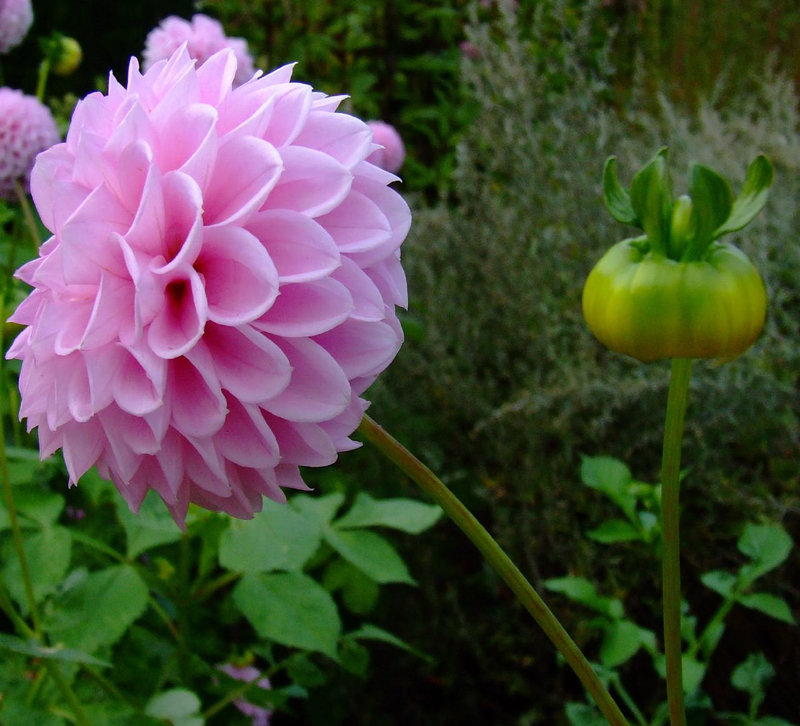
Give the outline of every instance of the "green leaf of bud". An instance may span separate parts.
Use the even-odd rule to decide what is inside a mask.
[[[630,191],[631,204],[636,215],[651,244],[652,251],[666,256],[671,223],[673,200],[672,183],[667,162],[667,150],[664,146],[650,163],[637,172],[632,181]]]
[[[616,173],[616,158],[612,156],[606,160],[603,171],[603,183],[604,201],[607,208],[612,217],[621,223],[635,226],[639,226],[639,220],[631,204],[631,200],[627,190],[621,186]]]
[[[740,194],[733,204],[730,214],[713,233],[715,239],[725,234],[739,230],[748,224],[761,211],[767,200],[768,192],[773,180],[773,167],[763,154],[756,157],[748,168],[744,184]]]

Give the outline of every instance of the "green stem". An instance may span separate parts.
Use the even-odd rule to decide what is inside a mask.
[[[464,533],[483,555],[487,561],[513,592],[561,653],[612,726],[627,726],[628,722],[586,658],[532,586],[488,532],[450,490],[420,461],[366,414],[358,429],[359,433],[422,488],[445,512]]]
[[[50,69],[50,61],[46,59],[41,62],[39,67],[36,94],[36,96],[40,102],[44,103],[44,98],[47,81]]]
[[[72,710],[76,721],[81,726],[91,726],[91,723],[77,697],[56,663],[48,659],[43,659],[43,663],[49,675],[53,680]]]
[[[178,596],[176,600],[177,612],[177,622],[179,635],[178,646],[178,664],[181,680],[184,686],[189,686],[190,676],[190,666],[191,654],[188,646],[190,638],[190,625],[189,610],[191,599],[189,587],[189,569],[190,547],[189,535],[183,534],[179,544],[178,585]]]
[[[32,583],[29,564],[26,554],[9,475],[5,446],[5,437],[2,428],[3,419],[2,410],[0,410],[0,477],[2,481],[3,492],[16,553],[20,566],[20,571],[31,618],[37,639],[41,639],[41,623]]]
[[[661,477],[663,545],[662,564],[664,636],[667,694],[671,726],[686,726],[682,674],[680,555],[679,518],[679,502],[681,447],[691,374],[692,359],[677,358],[672,361],[664,434]]]

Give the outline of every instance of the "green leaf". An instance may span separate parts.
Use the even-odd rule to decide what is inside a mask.
[[[54,598],[50,609],[45,618],[44,627],[53,642],[91,652],[102,646],[112,645],[120,639],[134,621],[143,614],[147,606],[148,588],[134,568],[126,564],[112,566],[95,572],[76,571],[70,578],[65,589]]]
[[[359,629],[348,634],[349,638],[364,640],[372,640],[385,643],[408,652],[429,662],[433,662],[432,658],[413,647],[393,634],[377,626],[368,623],[363,625]]]
[[[763,697],[767,683],[775,676],[775,669],[762,653],[750,653],[745,661],[738,665],[731,674],[731,684],[736,688],[747,693],[753,698],[761,700],[759,696]]]
[[[239,609],[256,630],[260,637],[288,646],[321,652],[335,659],[337,651],[336,645],[341,631],[341,624],[336,606],[330,594],[313,579],[301,573],[292,572],[288,573],[246,573],[233,590],[233,599]]]
[[[632,181],[630,191],[631,204],[639,222],[654,250],[666,254],[672,215],[673,195],[672,183],[667,162],[667,149],[663,147],[650,162],[637,172]]]
[[[366,493],[360,492],[349,511],[334,523],[337,529],[383,526],[400,530],[412,534],[419,534],[434,525],[442,515],[441,507],[403,498],[376,500]]]
[[[115,497],[115,503],[118,517],[126,532],[127,552],[128,558],[133,559],[143,552],[157,546],[179,541],[183,535],[161,500],[153,490],[145,498],[138,513],[131,512],[125,500],[120,497]]]
[[[298,652],[291,656],[288,660],[286,668],[288,674],[292,682],[305,688],[311,688],[325,684],[326,678],[325,673],[315,664],[309,654],[302,652]]]
[[[728,181],[709,167],[699,164],[695,164],[691,167],[689,192],[692,202],[692,215],[694,219],[694,232],[693,239],[686,251],[684,259],[698,260],[714,237],[714,232],[729,217],[733,204],[734,196]]]
[[[623,511],[632,521],[635,517],[636,499],[630,492],[633,481],[629,468],[622,462],[614,458],[605,456],[593,457],[582,456],[581,469],[581,478],[584,484],[603,493]]]
[[[308,519],[312,519],[318,522],[321,528],[331,522],[344,501],[345,497],[341,492],[335,492],[324,496],[296,495],[290,500],[289,504]]]
[[[598,594],[593,583],[583,577],[567,576],[566,577],[549,579],[544,582],[545,587],[550,590],[561,593],[570,599],[603,614],[614,620],[618,620],[623,617],[624,611],[622,603],[619,599],[604,597]]]
[[[173,726],[201,726],[204,722],[200,715],[201,701],[194,693],[186,689],[177,688],[156,695],[149,700],[145,708],[145,715],[164,720]]]
[[[63,495],[40,487],[18,487],[14,494],[15,506],[20,513],[35,521],[45,528],[55,524],[64,508],[65,502]]]
[[[351,612],[361,615],[365,615],[373,610],[379,597],[379,586],[374,580],[366,576],[362,571],[345,560],[337,558],[329,563],[325,570],[322,583],[329,592],[340,590],[343,602]]]
[[[714,232],[714,238],[741,229],[756,217],[766,203],[774,172],[771,163],[764,155],[759,155],[751,163],[747,170],[744,185],[738,197],[733,204],[732,210],[729,216]]]
[[[607,726],[608,722],[602,714],[592,705],[574,702],[568,702],[565,706],[565,715],[570,726]]]
[[[737,583],[737,577],[731,573],[721,570],[716,570],[702,574],[700,578],[702,583],[710,589],[716,592],[726,599],[730,599],[734,597],[735,590]]]
[[[635,655],[643,644],[641,629],[635,623],[625,620],[613,623],[606,628],[604,637],[600,650],[600,660],[603,665],[609,668],[614,668],[626,662]]]
[[[758,611],[783,622],[794,625],[795,620],[787,603],[779,597],[766,593],[752,593],[738,597],[737,602],[744,606]]]
[[[72,539],[68,530],[58,525],[23,535],[23,541],[35,598],[37,603],[55,590],[58,583],[65,575],[70,564]],[[17,602],[26,615],[28,611],[28,604],[19,563],[12,541],[8,539],[4,545],[2,558],[5,563],[2,573],[3,579],[10,594]]]
[[[790,554],[793,544],[791,537],[781,526],[774,524],[763,525],[747,524],[737,544],[738,549],[753,561],[751,566],[747,571],[747,581],[752,582],[762,575],[783,563]]]
[[[683,685],[687,697],[691,696],[700,686],[707,670],[707,666],[701,662],[691,657],[687,654],[683,654],[681,659],[682,665]],[[653,664],[657,672],[664,678],[666,673],[666,661],[665,656],[661,653],[654,655]]]
[[[681,659],[682,663],[683,683],[686,694],[693,694],[700,686],[707,670],[707,666],[701,662],[684,654]]]
[[[47,647],[34,640],[27,641],[4,633],[0,633],[0,648],[23,655],[43,659],[47,659],[73,663],[81,663],[103,667],[111,667],[111,664],[78,650],[60,647]]]
[[[370,654],[368,649],[359,643],[352,639],[344,638],[341,643],[338,654],[338,661],[344,669],[360,678],[365,678],[367,673],[370,661]]]
[[[612,217],[620,223],[635,226],[640,226],[638,218],[633,208],[628,191],[621,186],[616,173],[616,158],[612,156],[606,160],[603,170],[603,185],[604,203]]]
[[[265,572],[277,570],[300,571],[308,560],[314,555],[321,541],[321,524],[312,516],[307,516],[288,506],[265,500],[263,510],[251,520],[231,520],[230,525],[220,538],[219,559],[221,566],[236,572]]]
[[[325,541],[341,556],[377,583],[397,583],[416,584],[410,575],[401,557],[388,541],[375,533],[365,530],[346,530],[330,529],[325,532]]]
[[[604,522],[598,527],[587,532],[587,536],[594,540],[605,544],[637,540],[641,540],[642,538],[639,532],[627,521],[620,519],[612,519]]]

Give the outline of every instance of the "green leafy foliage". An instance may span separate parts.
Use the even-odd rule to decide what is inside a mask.
[[[685,644],[682,660],[683,685],[690,704],[698,712],[714,712],[713,703],[701,688],[708,673],[710,660],[725,632],[725,617],[736,604],[755,610],[790,625],[795,624],[788,602],[771,593],[751,591],[755,581],[783,564],[791,553],[793,541],[784,528],[777,524],[759,524],[747,523],[737,543],[739,551],[748,558],[737,571],[715,570],[702,574],[699,579],[706,586],[724,599],[702,628],[684,602],[680,634]],[[608,682],[628,699],[622,680],[625,671],[621,668],[641,650],[649,653],[655,673],[665,679],[666,670],[665,659],[654,631],[642,626],[626,615],[622,599],[601,596],[593,582],[579,575],[545,580],[545,587],[598,614],[589,622],[592,629],[601,635],[598,651],[599,662]],[[648,533],[660,534],[660,519],[655,495],[659,488],[635,481],[625,463],[611,457],[582,457],[580,471],[584,486],[606,496],[628,519],[612,518],[585,533],[597,542],[614,545],[637,540],[656,550],[660,547],[659,537],[646,536],[631,523],[642,522],[642,514],[653,518]],[[764,696],[764,684],[775,672],[762,654],[754,654],[734,672],[731,683],[751,696],[750,720],[743,720],[743,714],[726,714],[736,723],[753,723]],[[597,711],[587,704],[570,703],[565,706],[565,715],[571,724],[592,723]],[[666,716],[666,703],[656,709],[664,718],[657,716],[652,723],[663,723]],[[649,509],[638,511],[642,503]]]

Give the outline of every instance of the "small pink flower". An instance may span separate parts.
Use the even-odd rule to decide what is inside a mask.
[[[107,95],[92,93],[77,105],[65,142],[40,155],[32,172],[32,195],[44,225],[53,233],[36,258],[16,273],[34,289],[10,319],[26,326],[7,354],[22,360],[20,416],[38,430],[42,457],[62,448],[72,484],[92,466],[113,482],[135,512],[150,489],[155,489],[181,525],[190,503],[248,518],[262,507],[262,495],[285,501],[281,487],[305,488],[298,467],[328,465],[357,444],[350,439],[367,405],[360,395],[396,355],[403,337],[394,307],[408,302],[399,249],[411,223],[408,206],[389,184],[397,178],[365,160],[372,149],[371,132],[363,121],[335,110],[343,97],[329,97],[291,79],[291,65],[233,88],[237,62],[231,48],[216,54],[197,68],[184,47],[143,74],[131,58],[126,88],[111,75]]]
[[[402,140],[396,129],[390,124],[380,121],[369,121],[368,125],[372,131],[373,143],[377,146],[368,157],[368,161],[391,173],[396,173],[401,168],[405,158],[405,148]]]
[[[17,180],[27,187],[34,160],[38,153],[60,141],[60,135],[55,122],[48,108],[35,97],[25,95],[19,90],[2,87],[0,91],[0,197],[7,199],[16,199],[15,184]]]
[[[271,690],[271,683],[267,678],[261,677],[261,672],[253,666],[244,666],[240,667],[227,663],[218,667],[233,679],[249,683],[257,680],[257,687],[267,690]],[[252,717],[252,726],[268,726],[271,711],[250,703],[246,698],[238,698],[232,702],[242,714]]]
[[[237,69],[234,83],[238,85],[250,79],[254,72],[253,60],[246,41],[241,38],[227,37],[222,26],[218,21],[203,14],[195,14],[190,22],[177,16],[169,16],[147,35],[142,67],[145,72],[156,62],[167,59],[182,45],[186,43],[189,55],[198,61],[199,66],[217,52],[230,47],[234,52],[237,62]]]
[[[27,34],[33,22],[33,12],[30,0],[0,0],[0,53],[6,53],[11,49],[20,44]]]

